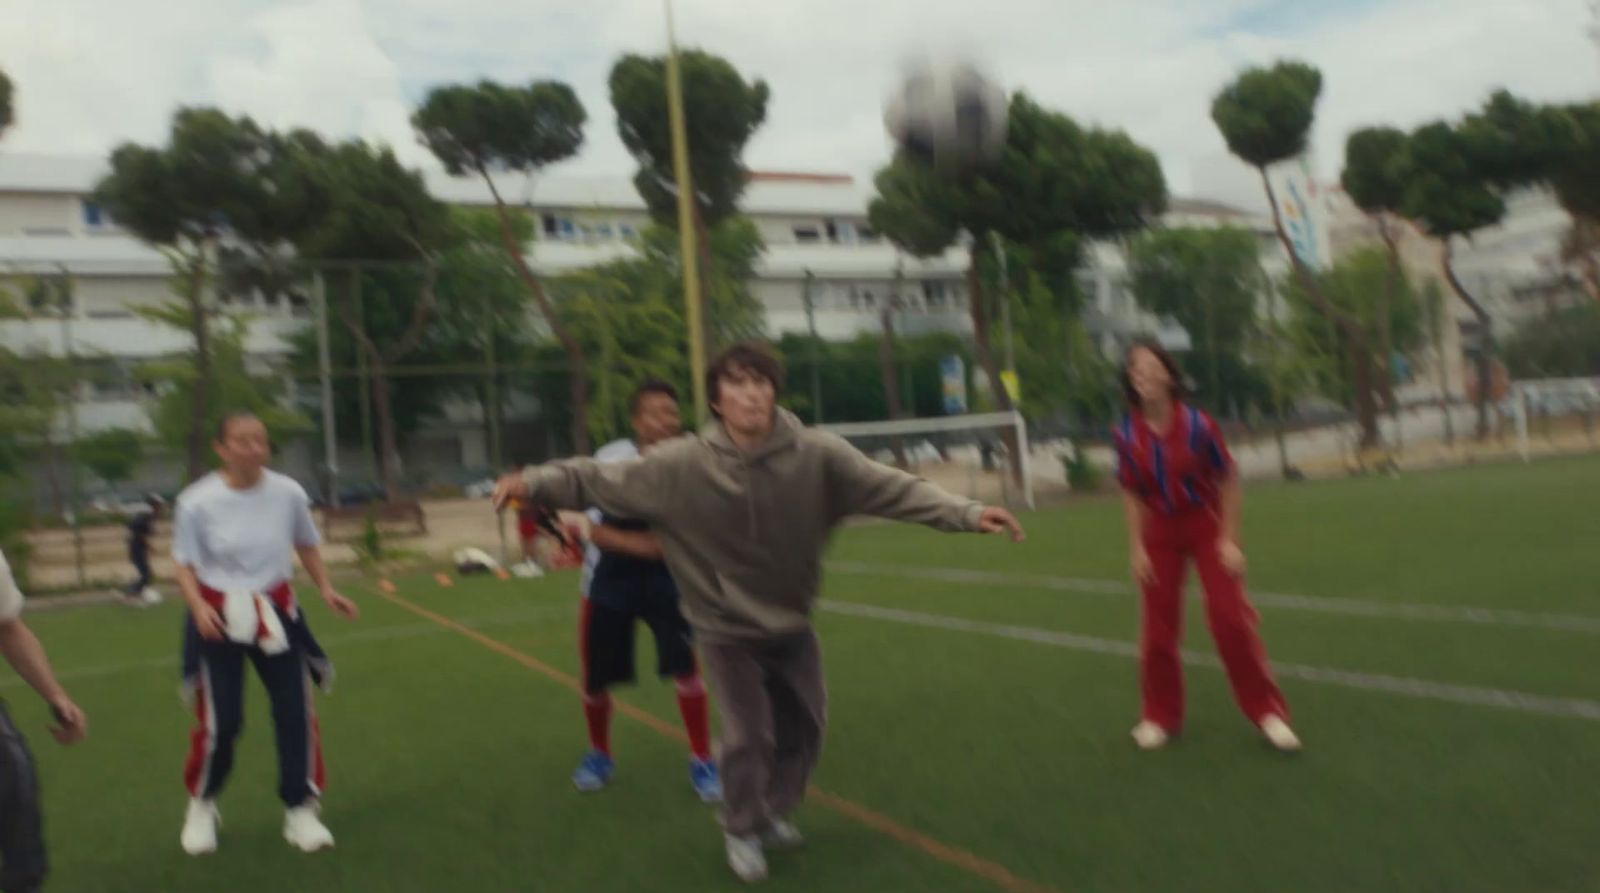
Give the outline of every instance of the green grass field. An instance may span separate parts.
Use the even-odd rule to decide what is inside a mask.
[[[1137,753],[1126,734],[1136,718],[1136,601],[1112,590],[1126,572],[1118,505],[1102,500],[1030,516],[1027,545],[888,526],[857,527],[839,536],[818,622],[831,686],[831,729],[817,784],[829,793],[1042,889],[1071,893],[1098,891],[1600,891],[1600,579],[1600,460],[1592,458],[1250,490],[1245,538],[1268,647],[1309,749],[1297,759],[1271,753],[1236,712],[1219,669],[1191,665],[1186,735],[1165,753]],[[92,741],[68,751],[47,742],[42,708],[8,676],[2,690],[40,755],[55,871],[50,889],[75,893],[188,893],[192,891],[701,891],[739,888],[722,863],[719,833],[686,784],[683,744],[620,715],[613,741],[620,772],[611,790],[584,797],[567,780],[585,744],[576,696],[557,681],[349,581],[344,589],[364,605],[360,623],[344,625],[313,604],[313,622],[340,670],[338,691],[320,702],[331,784],[323,816],[339,838],[336,851],[304,857],[283,844],[264,691],[253,683],[219,854],[190,860],[176,846],[185,796],[178,781],[190,718],[177,699],[178,609],[84,608],[34,613],[31,620],[92,721]],[[772,891],[994,891],[1006,886],[861,822],[849,809],[813,801],[799,815],[810,848],[773,858]],[[533,582],[476,579],[445,590],[424,574],[396,579],[400,596],[567,673],[576,672],[574,575]],[[622,697],[676,727],[669,687],[650,681]],[[1198,656],[1214,653],[1193,603],[1188,644]]]

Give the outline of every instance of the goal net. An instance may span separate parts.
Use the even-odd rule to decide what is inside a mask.
[[[1034,492],[1027,427],[1020,413],[1012,412],[821,425],[817,427],[841,436],[874,459],[890,466],[899,466],[956,493],[989,503],[1034,506]]]
[[[1513,384],[1508,398],[1520,456],[1526,461],[1536,453],[1549,453],[1591,449],[1600,444],[1600,378],[1520,380]]]

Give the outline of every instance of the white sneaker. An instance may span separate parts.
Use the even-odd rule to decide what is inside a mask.
[[[180,837],[180,844],[185,853],[195,856],[213,852],[218,848],[217,831],[221,822],[219,813],[213,801],[194,798],[189,801],[184,823]]]
[[[1264,735],[1274,748],[1285,753],[1292,753],[1299,752],[1302,748],[1301,741],[1282,717],[1275,715],[1269,715],[1261,720],[1259,727]]]
[[[805,838],[794,824],[784,819],[775,819],[760,836],[760,843],[767,848],[780,850],[789,849],[797,849],[804,846]]]
[[[152,587],[147,587],[141,592],[140,597],[144,604],[153,605],[162,603],[163,597],[161,593]]]
[[[748,883],[764,880],[768,875],[768,868],[760,837],[754,836],[739,837],[732,835],[725,835],[727,861],[730,868],[739,879]]]
[[[1133,728],[1131,735],[1138,747],[1144,750],[1157,750],[1166,746],[1170,739],[1168,732],[1159,725],[1149,720],[1143,720]]]
[[[519,578],[534,578],[543,577],[545,573],[543,568],[533,561],[526,561],[513,565],[510,570],[513,575]]]
[[[320,821],[317,805],[303,805],[288,809],[285,816],[284,837],[293,846],[304,852],[309,853],[334,846],[334,839],[330,830]]]

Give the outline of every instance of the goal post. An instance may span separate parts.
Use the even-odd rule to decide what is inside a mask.
[[[1019,501],[1031,509],[1036,505],[1026,422],[1020,412],[1007,412],[818,425],[818,429],[844,437],[865,453],[884,464],[894,464],[897,452],[904,456],[910,469],[952,489],[960,489],[964,477],[967,495],[980,498],[981,483],[998,489],[1002,501]],[[1009,455],[1004,432],[1014,432],[1018,456]],[[1008,471],[1015,466],[1022,491],[1016,494]],[[986,468],[985,457],[993,457],[993,468]]]
[[[1520,380],[1513,383],[1509,394],[1518,452],[1523,461],[1531,461],[1536,438],[1544,440],[1549,449],[1558,451],[1595,445],[1600,414],[1600,378],[1565,378],[1555,379]]]

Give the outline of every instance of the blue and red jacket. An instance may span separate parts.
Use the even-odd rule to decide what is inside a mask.
[[[1172,407],[1173,418],[1167,432],[1157,435],[1138,410],[1131,411],[1112,429],[1119,484],[1157,514],[1176,515],[1199,509],[1216,510],[1219,506],[1219,485],[1234,473],[1234,463],[1217,422],[1201,410],[1176,402]]]

